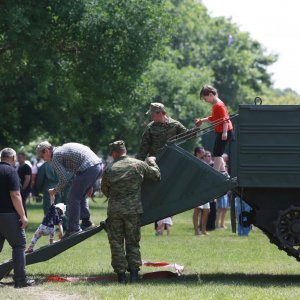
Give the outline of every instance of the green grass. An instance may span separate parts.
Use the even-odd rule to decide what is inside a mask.
[[[174,224],[171,230],[171,236],[154,236],[153,225],[143,227],[141,246],[142,258],[147,261],[163,261],[185,265],[183,276],[173,279],[161,279],[144,281],[138,284],[122,286],[111,281],[92,283],[83,282],[75,283],[51,283],[46,281],[47,275],[86,276],[112,275],[113,271],[110,265],[110,251],[106,234],[102,232],[79,244],[49,261],[27,266],[27,272],[30,277],[34,277],[38,283],[36,287],[16,290],[10,285],[0,289],[0,299],[169,299],[300,299],[300,274],[299,263],[293,258],[288,257],[284,252],[278,250],[275,245],[270,244],[266,236],[258,229],[250,233],[250,237],[239,237],[231,232],[229,221],[227,220],[228,230],[211,232],[209,236],[194,236],[192,225],[192,210],[173,217]],[[40,204],[31,204],[28,209],[30,222],[27,232],[27,242],[29,242],[34,231],[42,219],[42,209]],[[98,223],[106,218],[106,206],[103,199],[97,199],[96,203],[90,203],[93,222]],[[1,262],[11,257],[11,249],[6,243],[0,258]],[[160,270],[157,268],[142,267],[141,273]],[[47,236],[38,241],[38,247],[47,244]],[[8,277],[2,282],[11,282],[12,278]]]

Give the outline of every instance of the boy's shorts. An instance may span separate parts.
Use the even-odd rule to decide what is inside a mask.
[[[232,130],[231,130],[227,132],[227,138],[224,142],[222,139],[222,133],[216,132],[216,136],[213,150],[212,155],[215,157],[221,157],[224,153],[227,142],[229,142],[232,138],[232,134],[233,136]]]

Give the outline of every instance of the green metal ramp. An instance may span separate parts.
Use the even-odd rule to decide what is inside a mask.
[[[144,211],[142,218],[142,226],[169,216],[172,216],[206,203],[224,194],[229,190],[236,187],[236,180],[226,177],[198,159],[188,152],[174,144],[171,144],[164,147],[157,157],[157,162],[161,171],[161,181],[157,183],[148,181],[143,184],[142,191],[142,200]]]

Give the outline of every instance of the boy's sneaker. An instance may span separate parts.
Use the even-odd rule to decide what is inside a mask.
[[[20,288],[29,287],[35,285],[35,280],[27,278],[23,281],[17,282],[15,282],[14,287],[16,288]]]
[[[230,176],[227,171],[221,171],[221,174],[227,177],[228,178],[230,178]]]
[[[25,252],[25,254],[32,253],[34,251],[33,248],[28,248]]]
[[[95,223],[94,225],[90,220],[82,220],[82,222],[80,226],[82,230],[87,230],[92,228],[95,227]]]

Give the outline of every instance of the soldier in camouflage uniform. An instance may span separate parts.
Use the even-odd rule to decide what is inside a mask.
[[[142,264],[139,244],[140,238],[140,218],[143,211],[141,200],[141,187],[144,177],[156,181],[160,180],[160,171],[155,161],[155,157],[149,157],[145,162],[132,158],[128,157],[124,141],[117,141],[110,144],[111,154],[114,159],[113,163],[105,169],[101,184],[101,190],[108,199],[108,210],[107,212],[108,218],[106,222],[107,226],[107,232],[111,250],[112,260],[111,264],[114,270],[118,275],[118,281],[121,283],[126,283],[125,271],[130,270],[130,281],[134,282],[138,281],[138,274],[139,268]],[[125,252],[124,249],[124,240],[125,242]]]
[[[151,115],[151,122],[147,125],[146,129],[143,134],[141,143],[139,151],[135,158],[143,160],[148,156],[156,156],[159,149],[161,149],[166,143],[168,139],[182,133],[186,132],[187,130],[181,123],[167,116],[164,105],[160,103],[151,103],[149,110],[145,113],[148,115]]]

